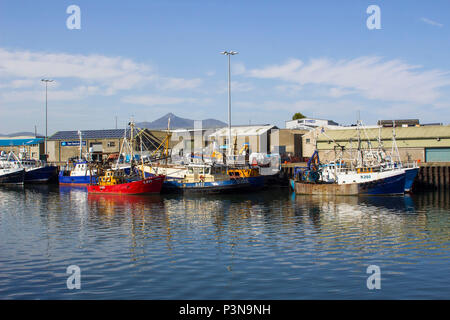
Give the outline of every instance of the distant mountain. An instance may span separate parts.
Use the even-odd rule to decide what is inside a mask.
[[[35,134],[34,132],[15,132],[17,133],[5,134],[0,134],[0,137],[9,138],[7,137],[24,136],[33,136],[34,138]],[[38,136],[41,136],[39,133]]]
[[[169,113],[158,119],[151,122],[144,122],[136,123],[137,128],[138,127],[152,129],[167,129],[168,119],[170,118],[170,129],[189,128],[194,128],[194,120],[178,117],[172,113]],[[227,124],[221,121],[214,119],[207,119],[202,121],[202,128],[214,128],[225,127]]]

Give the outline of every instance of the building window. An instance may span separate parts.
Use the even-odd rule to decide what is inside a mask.
[[[308,144],[310,143],[310,139],[308,137],[306,140],[307,145]]]
[[[114,141],[110,141],[109,143],[108,141],[108,147],[115,147],[115,142]]]

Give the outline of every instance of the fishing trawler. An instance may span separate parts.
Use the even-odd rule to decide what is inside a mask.
[[[405,179],[404,192],[411,192],[414,182],[419,172],[418,162],[416,161],[408,163],[402,163],[396,140],[396,130],[395,121],[393,121],[392,138],[392,146],[391,155],[388,157],[382,157],[386,154],[382,146],[380,135],[379,132],[379,148],[378,152],[380,155],[381,160],[380,162],[383,167],[392,169],[401,168],[405,170]]]
[[[265,176],[260,174],[259,167],[252,166],[254,167],[237,167],[230,168],[226,171],[230,177],[247,179],[253,189],[256,188],[260,188],[264,187],[265,183]]]
[[[25,183],[47,183],[53,179],[57,174],[57,167],[40,162],[32,159],[22,160],[20,162],[23,167],[24,167],[25,171]]]
[[[170,163],[168,159],[171,159],[171,150],[169,146],[172,135],[170,128],[170,117],[169,119],[165,137],[147,158],[148,161],[143,163],[139,165],[139,170],[144,171],[146,177],[150,177],[154,175],[165,175],[169,179],[182,179],[188,174],[188,170],[186,165],[182,164]],[[149,137],[145,131],[141,131],[139,136],[141,141],[152,141],[151,137]]]
[[[25,169],[11,166],[9,166],[6,164],[0,164],[0,185],[19,184],[24,184],[25,173]]]
[[[357,155],[345,163],[343,156],[344,147],[335,141],[322,130],[322,134],[326,136],[338,146],[341,152],[340,156],[335,155],[335,161],[325,164],[320,164],[317,151],[315,151],[306,168],[294,168],[296,179],[307,183],[324,184],[334,184],[340,186],[355,184],[355,186],[335,187],[331,188],[327,186],[314,187],[308,186],[304,183],[298,184],[291,180],[290,185],[297,193],[310,192],[318,192],[327,193],[327,192],[343,194],[402,194],[411,190],[415,178],[419,170],[417,162],[407,165],[403,164],[401,160],[396,142],[395,122],[393,126],[392,137],[392,149],[389,156],[386,154],[381,137],[381,126],[379,129],[377,149],[373,149],[371,142],[366,133],[367,141],[367,147],[363,148],[361,143],[360,128],[361,121],[359,119],[357,123],[358,140]]]
[[[370,167],[357,167],[356,170],[349,168],[343,161],[333,162],[324,165],[320,164],[318,152],[317,149],[309,160],[306,168],[295,168],[295,181],[291,181],[291,185],[297,194],[315,194],[338,195],[396,195],[404,193],[405,179],[405,169],[397,169],[383,170]]]
[[[20,153],[18,158],[12,151],[7,156],[3,151],[0,155],[0,162],[14,168],[23,168],[25,171],[24,183],[46,183],[56,176],[57,171],[57,167],[49,165],[44,162],[38,161],[34,159],[29,159],[25,153]]]
[[[83,159],[78,159],[75,163],[74,168],[68,164],[60,170],[58,177],[59,184],[64,185],[86,185],[97,182],[97,169],[92,167],[89,162]]]
[[[64,185],[85,186],[89,184],[97,182],[97,169],[92,166],[94,165],[85,159],[90,157],[89,153],[87,153],[85,158],[83,158],[82,153],[82,148],[83,144],[81,131],[78,131],[80,142],[79,156],[77,160],[74,161],[74,165],[71,165],[68,161],[66,165],[62,167],[58,175],[58,180],[60,185]]]
[[[251,184],[248,178],[239,177],[233,174],[231,175],[227,174],[227,169],[225,166],[205,164],[190,164],[187,166],[188,172],[183,179],[172,179],[168,178],[165,183],[163,189],[166,191],[189,193],[219,193],[228,192],[245,189],[251,187]]]
[[[169,178],[174,179],[182,179],[187,175],[188,171],[187,167],[183,165],[171,164],[165,164],[155,163],[155,164],[148,165],[150,164],[145,164],[142,166],[146,176],[157,175],[164,175]]]
[[[88,193],[117,194],[145,194],[160,193],[165,177],[164,175],[153,176],[146,178],[142,178],[126,175],[123,170],[117,170],[107,169],[103,175],[98,178],[98,182],[87,186]]]

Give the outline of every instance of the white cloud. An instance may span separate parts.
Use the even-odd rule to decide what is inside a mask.
[[[145,64],[137,63],[130,59],[121,57],[111,57],[100,55],[80,55],[61,53],[33,52],[29,51],[12,51],[0,48],[0,81],[4,81],[0,88],[23,88],[38,83],[41,78],[48,78],[55,79],[56,83],[69,79],[80,82],[84,86],[94,86],[99,89],[96,94],[112,95],[121,91],[139,88],[150,85],[160,89],[175,90],[195,88],[201,84],[201,79],[189,79],[165,77],[156,73],[151,66]],[[66,93],[67,98],[72,95],[75,100],[78,96],[77,91],[72,89],[73,94]],[[32,94],[25,92],[25,96]]]
[[[186,102],[186,99],[182,98],[173,97],[161,96],[146,95],[144,96],[128,96],[124,97],[121,101],[127,103],[135,104],[139,104],[149,106],[160,105],[164,105],[177,104],[181,103]]]
[[[240,62],[231,62],[231,73],[234,75],[240,75],[245,73],[246,71],[246,69],[244,63]]]
[[[0,48],[0,67],[3,76],[30,78],[50,77],[61,78],[75,78],[87,80],[107,81],[113,78],[122,77],[131,74],[138,74],[142,75],[151,70],[148,66],[136,63],[130,60],[119,57],[108,57],[100,55],[75,55],[60,53],[48,53],[24,51],[9,51]]]
[[[231,89],[232,93],[235,92],[247,92],[251,91],[255,89],[254,85],[248,82],[232,81],[231,82]],[[228,92],[228,82],[223,82],[220,88],[217,92],[219,93],[223,93]]]
[[[49,90],[48,97],[50,101],[61,101],[78,100],[83,99],[91,95],[98,94],[101,88],[94,86],[78,86],[71,90]],[[41,90],[27,90],[19,91],[17,90],[0,93],[1,100],[4,102],[19,102],[36,101],[41,102],[45,101],[45,91]]]
[[[152,106],[188,104],[193,104],[204,105],[212,102],[209,98],[200,99],[196,98],[180,97],[165,96],[157,95],[138,95],[136,96],[126,96],[121,99],[122,102],[126,103],[143,105],[148,106]]]
[[[19,79],[8,82],[9,83],[0,84],[0,88],[10,88],[15,89],[20,88],[31,87],[36,86],[37,82],[33,80],[29,79]]]
[[[334,87],[330,89],[329,88],[328,95],[332,97],[337,98],[354,93],[355,91],[343,89],[344,88],[338,88]]]
[[[335,88],[329,93],[336,96],[352,92],[358,93],[365,98],[370,99],[389,101],[407,101],[417,103],[433,103],[441,97],[441,89],[450,85],[450,79],[449,72],[438,70],[422,70],[420,66],[409,65],[399,60],[393,60],[385,61],[378,57],[361,57],[356,59],[335,61],[328,59],[314,59],[305,64],[300,60],[292,59],[281,65],[270,66],[260,69],[249,70],[246,76],[267,79],[277,79],[300,85],[309,84],[331,86]]]
[[[262,69],[255,69],[248,71],[248,75],[252,77],[269,79],[274,78],[279,78],[288,80],[295,76],[293,73],[299,69],[303,64],[303,62],[299,60],[294,59],[290,59],[289,61],[282,65],[275,65],[266,67]]]
[[[198,78],[193,79],[173,78],[161,78],[160,83],[158,86],[160,90],[174,90],[189,89],[193,89],[198,87],[202,84],[202,80]]]
[[[427,24],[439,27],[443,27],[443,24],[437,22],[427,18],[421,17],[423,18],[420,18],[421,21],[427,23]]]

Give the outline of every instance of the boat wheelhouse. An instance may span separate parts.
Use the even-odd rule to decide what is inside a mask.
[[[90,165],[86,160],[78,160],[73,167],[69,165],[66,166],[61,169],[58,176],[59,183],[63,185],[86,185],[97,182],[97,170]]]

